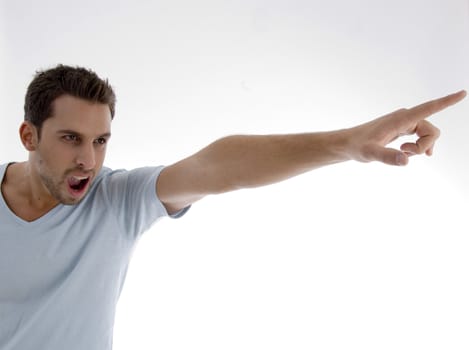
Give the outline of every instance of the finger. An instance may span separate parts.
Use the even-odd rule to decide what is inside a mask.
[[[464,89],[459,92],[440,98],[423,103],[412,108],[408,109],[408,114],[411,119],[415,121],[418,121],[438,112],[450,106],[455,104],[465,98],[467,93]]]
[[[417,152],[416,150],[410,151],[410,148],[411,150],[413,146],[411,145],[414,145],[409,143],[404,146],[403,144],[400,149],[410,157],[416,155],[421,153],[415,153]],[[425,149],[425,154],[428,156],[432,156],[434,151],[434,142],[426,151]]]
[[[404,143],[400,148],[402,151],[414,154],[421,154],[426,153],[427,155],[431,155],[433,147],[440,134],[440,130],[426,120],[423,120],[418,123],[416,127],[415,132],[419,137],[415,143]]]
[[[429,156],[433,155],[434,144],[425,152],[427,156]]]
[[[406,143],[402,145],[401,145],[400,149],[404,152],[409,155],[413,155],[426,153],[427,155],[431,155],[434,142],[427,137],[424,137],[419,139],[416,143]]]
[[[408,155],[403,152],[390,148],[383,147],[378,145],[369,145],[366,150],[366,158],[370,160],[379,161],[386,164],[391,165],[395,165],[402,166],[408,164]]]

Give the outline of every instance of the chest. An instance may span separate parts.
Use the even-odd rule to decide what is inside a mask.
[[[1,193],[4,201],[7,206],[12,213],[24,221],[31,222],[45,215],[57,205],[57,202],[45,203],[39,208],[32,206],[30,202],[19,193],[15,187],[7,185],[9,184],[5,182],[1,185]]]
[[[123,238],[118,229],[110,224],[106,225],[105,230],[97,221],[93,224],[88,221],[76,220],[69,218],[41,230],[37,228],[33,230],[25,228],[20,229],[2,225],[0,229],[0,303],[4,301],[16,303],[24,303],[50,295],[60,290],[70,290],[71,294],[83,288],[96,289],[108,285],[115,286],[127,266],[130,255],[132,244]]]

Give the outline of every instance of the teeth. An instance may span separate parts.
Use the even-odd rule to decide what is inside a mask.
[[[72,176],[72,179],[77,181],[81,181],[86,179],[89,177],[82,177]]]
[[[76,176],[72,176],[69,181],[72,186],[76,186],[76,185],[80,184],[81,181],[89,178],[87,177],[82,177]]]

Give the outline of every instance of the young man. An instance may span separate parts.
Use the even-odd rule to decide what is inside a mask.
[[[131,252],[140,235],[162,216],[181,217],[191,204],[208,195],[274,183],[322,166],[349,160],[364,162],[379,161],[392,165],[407,165],[410,156],[418,154],[431,155],[439,130],[424,118],[462,100],[467,94],[463,91],[408,109],[403,109],[355,127],[331,132],[261,136],[231,136],[220,139],[193,155],[170,166],[141,168],[130,171],[113,171],[103,166],[107,143],[111,134],[111,124],[115,110],[115,94],[108,84],[90,70],[59,65],[55,68],[37,73],[28,88],[25,101],[25,120],[20,127],[20,139],[29,154],[27,162],[0,165],[1,192],[0,211],[0,348],[4,350],[23,349],[111,349],[115,308],[124,280]],[[402,135],[417,134],[418,140],[414,143],[404,143],[399,150],[386,148],[387,144]]]

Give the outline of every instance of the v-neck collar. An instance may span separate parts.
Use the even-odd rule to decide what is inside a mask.
[[[23,226],[31,225],[35,225],[48,220],[48,218],[54,215],[64,207],[64,205],[60,203],[55,206],[44,214],[38,218],[32,221],[28,221],[20,217],[15,213],[13,211],[8,205],[1,190],[1,184],[3,183],[6,173],[7,169],[10,165],[15,164],[15,162],[11,162],[6,164],[0,165],[0,209],[18,223]]]

